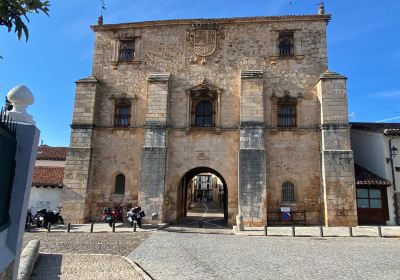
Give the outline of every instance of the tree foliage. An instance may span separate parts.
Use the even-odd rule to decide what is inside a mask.
[[[42,12],[47,15],[48,15],[50,4],[50,2],[46,0],[0,0],[0,26],[5,26],[9,32],[14,28],[14,32],[17,34],[19,41],[24,33],[26,40],[28,40],[29,36],[28,29],[25,22],[29,23],[28,13],[38,13]]]

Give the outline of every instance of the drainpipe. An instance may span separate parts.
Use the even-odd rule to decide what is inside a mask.
[[[389,139],[389,148],[390,162],[391,168],[392,182],[394,191],[394,195],[395,221],[398,226],[399,224],[399,214],[397,205],[398,205],[397,201],[396,188],[396,182],[395,177],[394,166],[392,150],[392,140],[395,138],[391,137],[393,138]]]

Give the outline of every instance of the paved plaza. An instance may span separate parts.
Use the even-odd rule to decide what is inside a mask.
[[[350,238],[330,237],[326,238],[300,237],[295,238],[287,237],[239,236],[235,235],[186,233],[158,232],[149,237],[128,256],[134,260],[155,279],[283,279],[400,279],[400,240],[396,238],[376,238],[372,237]]]

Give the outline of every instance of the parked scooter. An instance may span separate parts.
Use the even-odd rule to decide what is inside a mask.
[[[145,215],[144,211],[141,210],[141,207],[134,207],[129,210],[127,214],[128,220],[132,227],[135,222],[138,224],[139,228],[143,227],[142,226],[141,218],[145,217]]]
[[[111,228],[114,221],[122,221],[123,213],[122,213],[123,211],[121,206],[118,206],[114,208],[114,210],[108,207],[103,209],[101,216],[101,220],[107,222]]]

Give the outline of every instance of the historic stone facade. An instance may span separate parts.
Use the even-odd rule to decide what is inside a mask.
[[[119,204],[140,204],[148,214],[157,212],[161,221],[174,221],[181,217],[186,178],[201,172],[211,172],[222,177],[226,190],[226,216],[229,222],[234,223],[236,214],[241,213],[247,225],[263,225],[268,218],[268,212],[278,211],[283,205],[297,211],[306,211],[307,224],[346,225],[357,225],[354,174],[347,113],[346,78],[327,70],[326,26],[331,17],[322,13],[318,15],[191,20],[172,20],[115,24],[99,24],[92,27],[95,33],[95,44],[92,76],[77,81],[70,147],[65,170],[63,203],[65,217],[72,222],[83,222],[96,217],[101,208]],[[122,173],[125,187],[123,192],[116,191],[116,179]],[[290,188],[291,195],[286,196],[284,188]]]

